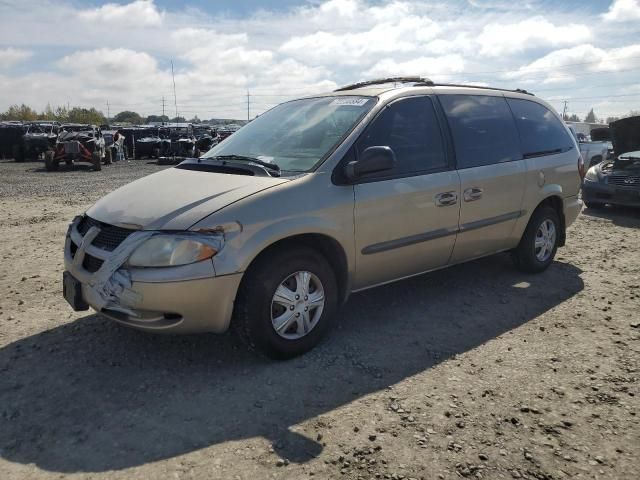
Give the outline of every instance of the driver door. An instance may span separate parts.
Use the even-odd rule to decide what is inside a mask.
[[[355,289],[360,289],[427,271],[447,264],[455,243],[460,206],[460,181],[457,172],[452,167],[434,105],[428,96],[403,98],[390,104],[374,119],[355,146],[355,156],[360,156],[369,146],[388,146],[394,151],[397,162],[392,170],[369,174],[359,179],[354,186],[355,202],[354,216],[356,253]]]

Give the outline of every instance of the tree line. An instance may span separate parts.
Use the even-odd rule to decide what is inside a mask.
[[[165,115],[150,115],[145,117],[134,111],[124,111],[120,112],[108,119],[103,112],[93,108],[88,108],[78,107],[68,108],[63,106],[53,107],[48,104],[43,111],[39,112],[29,106],[24,104],[18,105],[11,105],[5,112],[0,112],[0,120],[31,121],[43,120],[50,121],[57,121],[63,123],[73,123],[92,124],[99,125],[111,123],[126,123],[135,125],[156,122],[174,123],[179,122],[200,123],[202,122],[197,115],[188,120],[184,117],[180,116],[172,118]],[[237,122],[234,120],[211,119],[218,123],[232,123]]]
[[[594,112],[592,107],[582,121],[579,116],[575,114],[570,115],[566,114],[564,116],[565,121],[579,122],[592,123],[603,123],[608,124],[617,120],[628,117],[640,115],[640,111],[636,111],[632,110],[628,114],[620,116],[609,116],[605,118],[607,119],[598,118]]]

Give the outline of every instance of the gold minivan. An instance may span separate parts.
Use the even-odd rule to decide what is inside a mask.
[[[545,271],[564,242],[566,229],[576,218],[582,205],[579,195],[582,167],[578,146],[559,116],[549,105],[525,91],[440,84],[414,77],[377,80],[343,87],[334,92],[286,102],[264,113],[202,156],[133,182],[107,195],[69,225],[65,249],[64,296],[76,311],[91,307],[111,319],[136,328],[157,332],[225,332],[231,325],[249,344],[276,358],[288,358],[312,349],[329,329],[337,308],[351,293],[492,254],[510,250],[517,268],[530,273]]]

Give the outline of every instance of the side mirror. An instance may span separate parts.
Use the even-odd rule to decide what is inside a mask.
[[[397,163],[394,151],[389,146],[372,146],[365,149],[360,160],[349,162],[345,167],[345,176],[349,181],[353,181],[366,174],[374,173],[393,169]]]

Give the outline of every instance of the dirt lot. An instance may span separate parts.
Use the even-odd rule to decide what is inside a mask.
[[[39,163],[0,162],[0,225],[1,229],[0,300],[0,476],[1,480],[59,478],[177,479],[452,478],[585,478],[636,479],[640,468],[640,360],[640,212],[629,210],[584,211],[568,234],[568,242],[548,271],[535,277],[515,272],[507,255],[500,255],[354,295],[340,313],[339,327],[323,345],[304,357],[279,364],[248,353],[230,336],[158,337],[126,329],[92,314],[74,314],[61,297],[62,248],[67,222],[105,193],[133,179],[162,168],[140,161],[106,167],[101,173],[84,170],[45,173]]]

